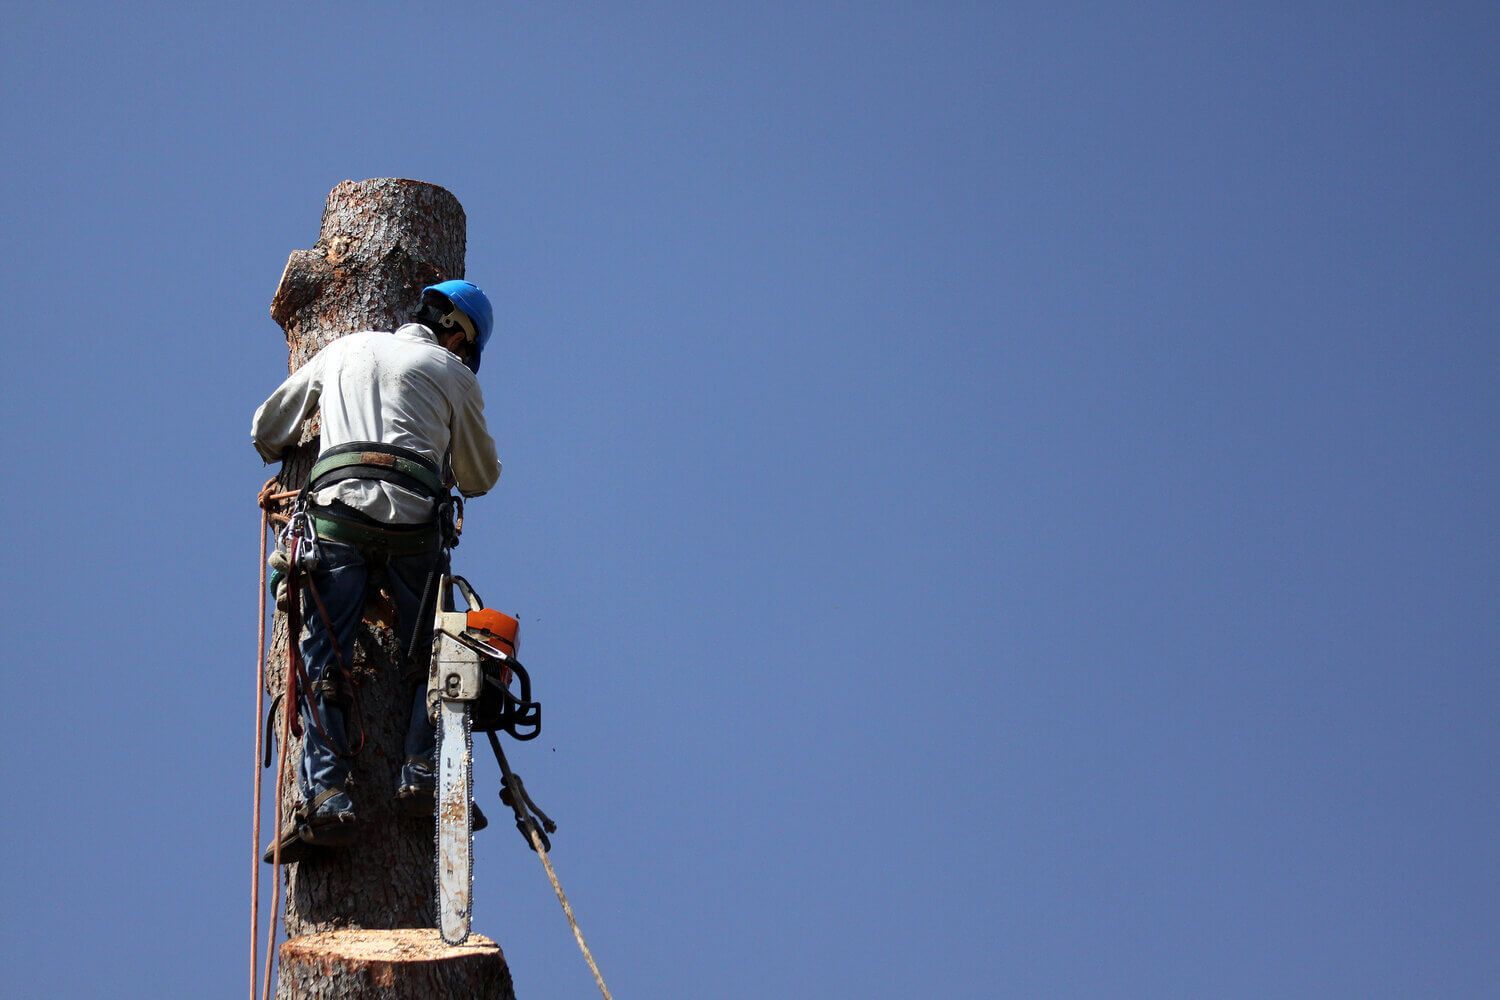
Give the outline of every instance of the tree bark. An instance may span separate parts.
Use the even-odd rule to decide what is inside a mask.
[[[356,633],[353,667],[358,689],[359,715],[350,717],[350,740],[358,741],[358,719],[362,718],[366,743],[354,760],[348,788],[360,817],[361,833],[357,845],[286,867],[285,928],[289,941],[284,946],[278,997],[334,998],[460,995],[510,998],[509,977],[501,951],[433,956],[419,963],[389,963],[391,977],[421,965],[423,980],[464,983],[464,989],[422,994],[387,984],[360,993],[359,976],[339,970],[357,968],[329,952],[322,964],[314,960],[326,930],[349,929],[435,928],[433,821],[396,815],[393,800],[410,708],[410,688],[400,682],[395,635],[386,623],[370,621],[369,614]],[[318,241],[312,249],[292,251],[271,304],[271,316],[285,331],[293,372],[335,338],[361,330],[394,330],[416,311],[422,286],[464,275],[466,218],[458,199],[441,187],[404,178],[341,182],[327,197]],[[318,414],[308,419],[299,444],[283,463],[278,490],[301,489],[318,454]],[[268,691],[273,697],[284,690],[286,669],[286,619],[278,612],[273,627],[274,654],[268,673]],[[300,739],[289,744],[278,830],[297,803],[296,765],[301,755]],[[288,959],[295,959],[295,982],[290,981]]]

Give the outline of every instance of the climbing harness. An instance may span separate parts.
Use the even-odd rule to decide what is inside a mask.
[[[348,479],[373,480],[392,483],[433,500],[438,500],[448,495],[439,470],[426,456],[412,450],[377,442],[353,442],[331,448],[322,453],[311,471],[304,493],[315,493],[329,486]]]
[[[325,604],[313,581],[322,539],[357,546],[369,553],[399,556],[432,552],[435,558],[419,603],[419,621],[430,617],[434,624],[425,665],[429,710],[438,723],[438,771],[434,810],[440,933],[455,944],[468,937],[472,894],[472,731],[485,732],[502,772],[501,802],[513,811],[517,828],[541,862],[603,998],[612,1000],[549,858],[555,823],[538,807],[505,757],[498,735],[503,732],[522,742],[537,738],[541,724],[540,704],[532,699],[530,675],[516,657],[518,622],[484,605],[465,578],[449,575],[447,552],[457,545],[463,522],[462,498],[448,495],[438,471],[422,455],[390,446],[362,442],[336,448],[320,457],[301,491],[276,491],[274,477],[261,489],[259,614],[251,910],[250,998],[256,1000],[258,955],[262,767],[270,766],[272,723],[280,709],[275,791],[277,834],[267,852],[273,875],[273,892],[261,981],[261,1000],[269,1000],[279,918],[283,862],[302,860],[306,850],[283,854],[285,823],[300,834],[311,811],[307,803],[288,811],[283,796],[289,742],[303,731],[298,705],[307,705],[309,721],[327,737],[300,648],[303,591],[308,594],[328,637],[353,720],[359,713],[354,681]],[[339,503],[313,504],[310,498],[326,485],[355,478],[387,482],[434,500],[434,520],[414,528],[387,526]],[[284,688],[265,713],[267,656],[265,624],[266,594],[286,592],[287,665]],[[424,632],[418,628],[403,658],[409,671],[417,664]],[[272,526],[278,539],[268,587],[266,541]],[[462,612],[450,608],[455,587],[468,607]],[[365,743],[362,718],[358,747]]]
[[[341,755],[349,757],[357,756],[364,745],[366,738],[351,664],[346,662],[329,614],[311,574],[318,563],[316,523],[302,508],[295,508],[278,541],[278,553],[285,552],[284,564],[288,567],[286,581],[290,594],[305,588],[320,619],[331,649],[342,687],[323,676],[315,685],[309,678],[298,642],[289,640],[288,661],[287,700],[292,706],[305,705],[313,724],[326,743],[330,742],[315,695],[320,694],[327,698],[347,694],[352,718],[357,721],[359,740],[354,749]],[[288,600],[285,610],[289,636],[300,637],[302,622],[302,606],[300,600]],[[302,736],[301,718],[294,710],[290,729],[295,736]]]
[[[258,545],[259,569],[255,796],[252,825],[256,870],[252,878],[251,907],[252,931],[250,997],[255,1000],[259,936],[259,865],[263,859],[272,865],[273,893],[260,986],[262,1000],[269,1000],[275,955],[274,944],[280,915],[281,873],[290,835],[298,844],[291,861],[301,860],[317,836],[308,824],[316,804],[307,802],[288,810],[285,800],[286,759],[291,738],[303,735],[299,706],[305,705],[310,722],[330,744],[315,694],[348,696],[351,719],[359,731],[358,741],[347,756],[355,756],[364,745],[365,735],[355,681],[312,572],[319,566],[321,540],[344,542],[387,556],[434,552],[455,546],[462,528],[462,501],[447,495],[435,466],[417,453],[373,442],[338,447],[320,459],[302,490],[276,491],[276,476],[266,482],[259,494],[261,536]],[[349,478],[376,479],[435,498],[437,505],[434,521],[411,529],[386,527],[341,504],[318,506],[310,501],[317,488]],[[286,613],[287,646],[285,684],[261,722],[266,690],[265,602],[268,591],[278,592],[278,608]],[[302,660],[300,642],[304,591],[318,615],[331,648],[340,684],[322,678],[315,687]],[[264,859],[260,857],[261,819],[261,770],[271,765],[271,732],[278,708],[280,713],[275,792],[277,831]],[[273,526],[277,545],[268,561],[266,539]]]

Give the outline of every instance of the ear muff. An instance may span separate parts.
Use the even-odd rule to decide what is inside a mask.
[[[477,374],[481,358],[493,329],[493,309],[487,297],[478,287],[463,279],[453,279],[423,288],[424,304],[430,303],[440,318],[439,323],[450,330],[455,324],[463,329],[473,351],[468,366]]]
[[[471,319],[446,297],[440,293],[430,290],[424,295],[423,302],[424,311],[432,323],[445,330],[460,329],[464,332],[466,341],[474,343],[478,336]]]
[[[477,338],[477,334],[472,323],[466,315],[459,310],[455,309],[440,317],[439,322],[445,329],[460,328],[464,331],[467,342],[474,343]]]

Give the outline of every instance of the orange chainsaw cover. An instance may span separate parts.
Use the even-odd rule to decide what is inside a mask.
[[[486,608],[468,611],[466,624],[468,629],[472,629],[482,633],[484,641],[507,655],[514,656],[517,648],[519,623],[515,618],[493,609]]]

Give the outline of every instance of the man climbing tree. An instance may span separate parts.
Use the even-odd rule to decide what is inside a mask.
[[[482,495],[493,487],[502,471],[485,420],[477,373],[494,324],[491,305],[481,289],[464,280],[449,280],[425,288],[414,320],[392,332],[364,331],[335,339],[285,381],[254,414],[251,437],[262,458],[271,463],[297,443],[304,418],[321,403],[321,451],[304,490],[315,562],[306,570],[300,610],[306,633],[300,644],[308,685],[297,706],[304,734],[302,759],[297,771],[302,804],[278,834],[282,862],[303,861],[314,849],[346,846],[356,835],[359,804],[346,786],[351,756],[362,740],[349,677],[354,635],[373,584],[383,583],[394,603],[398,641],[413,690],[402,766],[395,794],[401,813],[434,815],[434,727],[428,715],[420,654],[438,596],[436,586],[452,537],[455,512],[448,488],[454,485],[465,498]],[[273,562],[284,573],[298,553],[279,551]],[[474,829],[485,822],[476,812]]]

